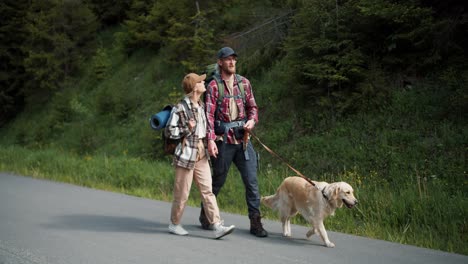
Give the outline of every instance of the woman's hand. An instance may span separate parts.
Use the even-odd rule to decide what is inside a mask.
[[[193,129],[196,125],[196,120],[192,118],[191,118],[188,123],[189,130],[192,131]]]

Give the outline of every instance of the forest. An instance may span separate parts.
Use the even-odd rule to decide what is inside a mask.
[[[40,1],[2,0],[0,7],[0,171],[8,171],[167,201],[171,199],[172,173],[169,156],[162,154],[162,134],[150,129],[148,118],[166,105],[182,98],[181,79],[188,72],[203,73],[208,65],[216,61],[216,52],[223,46],[231,46],[239,54],[238,71],[252,82],[260,114],[256,133],[264,142],[310,178],[331,182],[341,180],[353,185],[361,203],[356,210],[341,212],[325,223],[331,230],[468,255],[468,182],[466,160],[468,141],[468,10],[464,0],[218,0],[44,0]],[[252,138],[253,145],[260,154],[259,176],[262,194],[272,194],[283,178],[294,174]],[[245,214],[239,178],[233,171],[225,191],[219,198],[221,210]],[[277,215],[265,209],[265,216],[274,220]],[[190,201],[195,206],[200,202],[195,192]],[[298,217],[294,223],[306,224]]]

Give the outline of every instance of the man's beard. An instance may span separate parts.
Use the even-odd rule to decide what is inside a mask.
[[[228,66],[224,66],[226,67],[222,67],[223,72],[227,73],[228,74],[235,74],[236,72],[236,67],[234,66],[230,67]]]

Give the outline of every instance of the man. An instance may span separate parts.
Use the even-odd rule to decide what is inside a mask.
[[[225,47],[219,50],[217,64],[220,73],[209,83],[205,98],[207,121],[208,152],[212,158],[213,168],[212,192],[217,196],[225,181],[232,162],[236,165],[241,175],[245,188],[245,195],[250,223],[250,233],[258,237],[264,237],[268,235],[261,222],[260,205],[260,196],[257,179],[257,158],[256,153],[248,137],[244,137],[245,133],[252,130],[258,121],[258,110],[249,80],[236,74],[237,55],[231,47]],[[202,206],[200,221],[204,229],[210,228]]]

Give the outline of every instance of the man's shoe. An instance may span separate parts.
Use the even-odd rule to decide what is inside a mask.
[[[186,235],[188,235],[188,233],[180,224],[176,225],[175,225],[171,223],[168,228],[170,233],[183,236]]]
[[[199,215],[199,220],[203,229],[208,230],[213,230],[212,227],[212,226],[209,222],[206,216],[203,208],[201,208],[200,217]]]
[[[219,239],[233,232],[235,228],[234,224],[228,227],[222,225],[224,224],[221,221],[220,223],[216,223],[212,225],[215,238],[215,239]]]
[[[268,236],[268,232],[263,228],[263,224],[261,222],[261,216],[259,215],[254,215],[250,220],[251,224],[250,229],[250,233],[258,237],[266,237]]]

